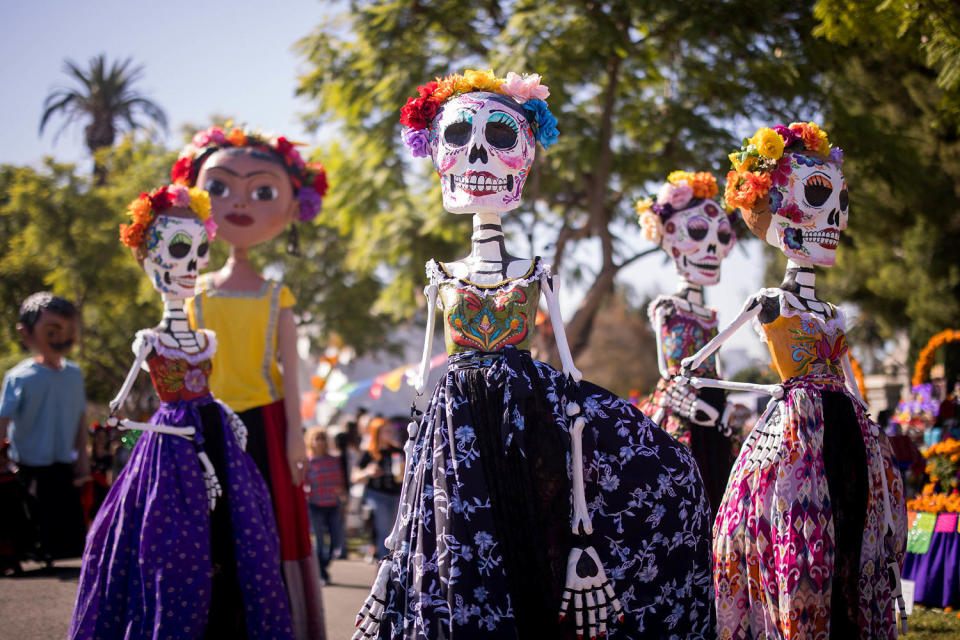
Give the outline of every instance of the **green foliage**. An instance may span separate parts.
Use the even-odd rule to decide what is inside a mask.
[[[574,352],[586,343],[594,317],[621,267],[645,255],[619,240],[625,228],[634,224],[633,204],[647,186],[677,168],[724,172],[728,165],[724,153],[736,142],[727,130],[731,121],[776,115],[787,118],[803,110],[813,68],[804,53],[813,23],[808,11],[790,2],[693,2],[615,0],[586,3],[562,0],[550,3],[442,0],[428,3],[389,0],[351,3],[342,13],[331,16],[297,46],[311,69],[301,79],[299,93],[316,101],[311,123],[338,131],[343,140],[322,151],[333,185],[323,219],[348,238],[348,267],[366,275],[385,268],[390,283],[381,293],[377,306],[398,316],[413,314],[414,292],[423,284],[422,265],[428,256],[450,261],[467,251],[469,221],[444,214],[428,161],[411,161],[400,140],[399,109],[420,83],[469,66],[542,73],[551,90],[550,104],[559,121],[561,140],[547,153],[540,151],[522,207],[505,219],[537,246],[550,245],[554,266],[582,276],[591,287],[582,307],[567,326]],[[599,270],[587,268],[577,257],[579,244],[599,241],[602,256]]]
[[[954,3],[883,3],[849,0],[822,0],[816,4],[816,15],[822,20],[816,31],[838,46],[826,45],[835,59],[826,78],[826,126],[845,153],[844,171],[850,185],[851,215],[836,267],[827,272],[824,283],[841,298],[859,303],[865,315],[865,322],[882,338],[899,328],[909,328],[913,355],[936,331],[955,327],[960,316],[960,263],[956,258],[960,236],[960,83],[950,79],[960,59],[956,28],[960,11]],[[938,51],[954,47],[952,56],[931,57],[927,43],[936,42]]]

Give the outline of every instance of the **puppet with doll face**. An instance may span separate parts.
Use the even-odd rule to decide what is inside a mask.
[[[696,355],[682,361],[684,380],[737,328],[750,319],[767,346],[782,383],[767,389],[774,398],[745,441],[731,475],[714,528],[714,556],[719,636],[754,637],[765,633],[785,637],[887,638],[897,636],[899,568],[904,556],[906,517],[901,477],[894,466],[887,437],[868,416],[852,373],[843,317],[836,307],[816,297],[814,266],[833,266],[840,236],[848,225],[849,203],[840,150],[830,146],[826,133],[812,122],[761,128],[730,156],[735,169],[728,173],[725,197],[729,206],[738,207],[752,232],[780,250],[789,260],[781,288],[763,289],[747,301],[740,316]],[[688,381],[694,385],[741,389],[752,385],[694,378]]]
[[[716,179],[707,172],[673,171],[658,191],[656,199],[640,201],[637,206],[644,237],[657,243],[673,260],[680,279],[680,288],[676,294],[659,296],[648,306],[648,315],[657,339],[657,352],[660,375],[655,392],[639,406],[670,434],[691,448],[704,481],[713,515],[718,508],[735,455],[735,445],[722,417],[725,409],[725,395],[721,389],[696,390],[675,382],[672,377],[679,373],[681,360],[697,352],[717,334],[717,310],[704,306],[704,287],[719,282],[721,264],[737,240],[729,217],[715,198],[718,192]],[[713,356],[695,373],[699,376],[719,377],[719,361]]]
[[[402,109],[403,139],[415,156],[432,158],[441,186],[444,207],[452,213],[474,215],[470,255],[458,261],[427,263],[428,328],[417,388],[422,391],[438,307],[447,347],[447,369],[419,423],[411,423],[400,509],[372,592],[360,613],[355,638],[460,637],[574,638],[580,635],[625,638],[708,635],[711,631],[709,509],[690,453],[629,404],[604,389],[582,380],[566,345],[557,299],[558,281],[540,258],[520,259],[507,254],[500,216],[523,205],[522,194],[539,141],[544,150],[558,140],[557,122],[546,103],[550,91],[534,76],[470,70],[424,84]],[[531,358],[529,350],[541,293],[545,294],[563,367],[561,372]]]
[[[207,192],[174,184],[140,196],[127,207],[130,223],[121,226],[121,241],[130,248],[163,302],[163,318],[156,328],[139,331],[133,346],[136,359],[117,397],[110,403],[112,427],[142,430],[130,459],[107,494],[89,532],[69,638],[146,637],[202,638],[207,637],[294,638],[280,570],[278,540],[267,487],[251,458],[243,451],[247,431],[234,412],[213,397],[208,384],[217,343],[213,331],[189,329],[183,301],[192,296],[199,271],[207,264],[210,240],[215,231]],[[116,418],[142,366],[148,370],[160,402],[159,408],[147,424]]]
[[[306,460],[299,406],[297,336],[293,312],[294,296],[284,284],[263,277],[251,263],[249,251],[274,238],[295,221],[308,222],[319,213],[326,188],[325,172],[319,164],[307,163],[290,140],[249,129],[212,127],[197,133],[181,154],[171,173],[174,182],[202,187],[210,193],[212,216],[218,228],[218,238],[230,246],[230,256],[222,269],[199,277],[196,296],[186,305],[191,326],[215,330],[221,343],[210,384],[215,394],[237,410],[250,432],[250,453],[269,482],[281,543],[282,559],[296,636],[301,639],[320,639],[325,635],[320,587],[320,570],[310,544],[310,526],[301,481],[301,466]],[[296,250],[296,226],[292,226],[289,250]]]

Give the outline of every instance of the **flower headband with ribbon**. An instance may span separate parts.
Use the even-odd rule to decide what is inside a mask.
[[[666,182],[662,185],[654,199],[647,198],[637,201],[636,208],[644,239],[659,243],[663,234],[663,223],[675,213],[687,207],[694,199],[713,199],[719,191],[715,177],[707,172],[689,172],[677,170],[670,173]]]
[[[296,147],[303,144],[289,141],[286,137],[272,135],[247,128],[234,127],[227,131],[217,125],[196,133],[191,142],[181,152],[171,171],[171,178],[174,183],[191,186],[195,183],[204,160],[212,153],[222,148],[239,147],[259,148],[280,158],[289,176],[300,205],[298,220],[305,222],[314,219],[322,208],[322,200],[328,189],[325,168],[319,163],[308,163],[304,161]]]
[[[526,74],[522,76],[510,71],[505,77],[497,77],[492,70],[465,70],[462,74],[456,73],[430,82],[417,88],[418,97],[409,97],[406,104],[401,110],[400,121],[405,127],[401,137],[415,158],[430,156],[427,130],[443,103],[455,96],[476,91],[483,91],[500,94],[511,98],[519,103],[532,127],[535,138],[546,150],[558,140],[557,120],[550,111],[545,101],[549,94],[548,86],[540,84],[541,76],[537,74]]]
[[[752,137],[744,139],[740,150],[729,154],[734,169],[728,172],[724,197],[729,207],[752,210],[767,199],[772,185],[786,185],[791,168],[787,153],[798,153],[811,156],[821,161],[829,160],[841,166],[843,159],[843,151],[830,145],[827,134],[814,122],[760,128]]]
[[[121,224],[119,228],[121,242],[134,250],[143,244],[147,230],[156,218],[164,211],[174,207],[187,208],[194,212],[204,224],[208,237],[212,239],[216,233],[216,225],[211,215],[210,195],[204,190],[197,187],[188,188],[184,185],[174,184],[162,186],[150,193],[142,193],[128,205],[126,213],[131,219],[131,224]]]

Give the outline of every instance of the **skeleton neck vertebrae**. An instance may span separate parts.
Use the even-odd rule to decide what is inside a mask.
[[[163,333],[172,337],[180,349],[187,353],[198,353],[200,349],[195,332],[190,329],[189,324],[184,308],[184,299],[164,297],[164,306],[162,319],[158,329]]]
[[[704,298],[703,285],[697,284],[685,279],[681,279],[681,286],[680,290],[676,295],[676,297],[686,302],[689,310],[698,315],[704,317],[710,317],[712,314],[710,310],[704,306]]]
[[[813,267],[800,264],[790,259],[780,288],[795,295],[806,309],[822,314],[826,312],[827,306],[816,298],[815,283],[815,273]]]
[[[511,255],[506,251],[500,215],[496,213],[478,213],[473,215],[473,233],[471,237],[471,254],[458,263],[465,270],[470,279],[480,284],[493,284],[505,279],[522,275],[520,267],[526,262]]]

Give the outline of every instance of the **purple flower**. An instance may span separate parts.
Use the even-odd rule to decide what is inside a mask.
[[[843,150],[837,147],[835,147],[830,150],[830,159],[838,166],[842,165],[843,159]]]
[[[790,220],[797,225],[803,221],[804,213],[795,203],[789,203],[791,204],[781,207],[777,214]]]
[[[313,220],[322,208],[322,198],[313,187],[304,187],[300,189],[298,196],[300,201],[300,208],[298,220],[302,222],[307,222]]]
[[[794,250],[798,250],[802,249],[803,242],[802,235],[802,230],[792,227],[788,227],[784,232],[784,240],[787,247]]]
[[[426,157],[430,155],[428,130],[424,129],[414,129],[407,127],[402,132],[401,136],[404,143],[410,150],[414,157]]]
[[[190,368],[184,376],[184,385],[191,393],[199,393],[205,390],[207,385],[207,378],[201,369],[194,368]]]
[[[794,141],[802,139],[798,134],[786,126],[782,125],[777,125],[770,128],[783,138],[785,148],[788,148]]]
[[[769,206],[772,213],[776,213],[779,209],[782,203],[783,199],[783,195],[780,190],[776,188],[772,188],[770,191],[769,200]]]

